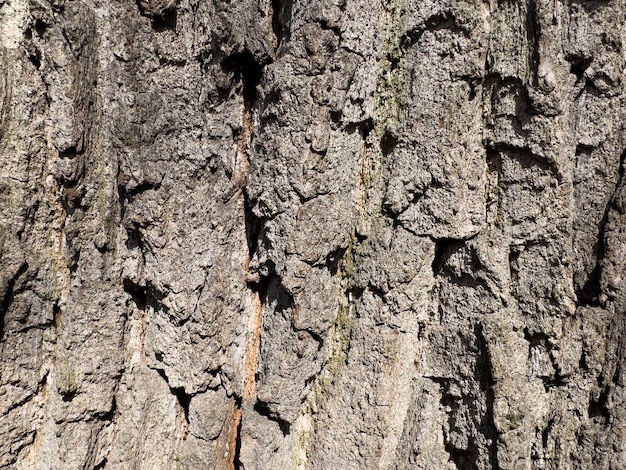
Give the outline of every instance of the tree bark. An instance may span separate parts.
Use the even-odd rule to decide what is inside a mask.
[[[0,469],[626,469],[626,186],[624,181],[626,29],[623,0],[136,0],[0,0]]]

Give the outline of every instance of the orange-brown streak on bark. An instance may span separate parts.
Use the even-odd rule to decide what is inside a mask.
[[[242,413],[241,409],[234,399],[232,399],[224,424],[216,442],[216,461],[215,470],[234,470],[236,453],[239,436],[239,429]]]
[[[257,291],[254,298],[254,315],[251,336],[249,340],[246,357],[246,380],[244,385],[243,396],[244,400],[252,398],[256,396],[256,375],[259,359],[261,340],[261,333],[263,317],[263,306]]]

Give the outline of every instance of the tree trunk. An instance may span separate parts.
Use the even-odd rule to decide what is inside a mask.
[[[624,181],[626,20],[624,0],[0,0],[0,469],[626,469],[626,185]]]

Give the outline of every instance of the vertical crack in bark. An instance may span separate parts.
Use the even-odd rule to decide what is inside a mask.
[[[237,138],[236,167],[233,176],[233,186],[225,199],[229,200],[237,194],[241,195],[247,249],[244,265],[247,270],[257,249],[264,222],[253,213],[252,204],[246,191],[247,175],[250,168],[249,148],[254,124],[254,113],[258,96],[257,87],[260,83],[266,63],[259,60],[245,49],[222,60],[222,68],[226,71],[232,73],[240,82],[243,105],[241,129]],[[261,343],[261,334],[263,319],[263,314],[269,282],[268,278],[249,278],[244,281],[251,294],[251,309],[248,325],[244,364],[244,381],[241,397],[232,397],[231,406],[216,444],[216,469],[232,469],[239,468],[239,452],[241,445],[241,426],[243,411],[243,401],[255,400],[257,387],[257,372]]]
[[[20,276],[24,274],[28,268],[28,263],[24,261],[18,269],[14,276],[9,279],[7,283],[5,292],[3,297],[0,303],[0,341],[2,341],[4,336],[5,322],[6,314],[13,301],[15,293],[15,287],[16,283]]]
[[[191,395],[185,392],[184,387],[178,387],[176,388],[170,388],[171,391],[177,399],[178,408],[177,413],[177,423],[181,431],[180,437],[183,441],[187,439],[189,431],[189,408],[191,400]]]
[[[153,369],[163,378],[170,390],[170,393],[176,398],[177,412],[176,420],[181,432],[179,437],[183,440],[187,439],[189,427],[189,407],[192,395],[186,393],[184,387],[172,387],[168,377],[163,369]]]
[[[232,188],[224,199],[228,200],[245,188],[246,184],[246,177],[250,164],[248,154],[249,145],[253,126],[253,112],[257,99],[257,87],[260,82],[265,64],[258,61],[247,49],[231,55],[223,59],[221,65],[224,71],[231,73],[240,81],[243,103],[243,108],[241,129],[237,138],[237,153]]]
[[[620,156],[620,161],[618,169],[618,178],[608,203],[605,208],[598,230],[597,243],[597,248],[595,252],[595,265],[594,270],[590,273],[586,283],[580,290],[576,292],[579,305],[601,306],[603,304],[602,300],[606,301],[607,292],[602,292],[602,264],[607,252],[606,240],[607,232],[607,225],[609,221],[609,215],[612,209],[616,208],[619,192],[624,183],[624,176],[626,160],[626,150],[624,150]]]
[[[50,386],[48,382],[49,369],[44,375],[40,381],[37,388],[36,395],[41,398],[40,407],[42,410],[47,402],[49,394],[49,388]],[[42,412],[38,418],[33,441],[33,449],[36,449],[40,447],[42,438],[43,430],[45,422],[45,414]]]
[[[489,351],[487,340],[483,331],[483,325],[478,323],[475,330],[478,353],[476,360],[476,377],[481,391],[484,395],[486,408],[485,413],[481,418],[478,429],[487,441],[488,446],[487,451],[491,470],[497,470],[500,468],[498,460],[498,445],[499,433],[495,424],[494,411],[495,394],[493,389],[495,382],[492,371],[493,366]]]
[[[271,0],[271,8],[272,28],[275,38],[275,50],[277,50],[282,44],[290,39],[290,33],[289,24],[293,2],[290,0]]]
[[[536,87],[538,80],[538,73],[540,58],[539,40],[541,33],[541,26],[539,21],[536,0],[528,0],[526,15],[526,29],[528,45],[530,54],[529,59],[529,80],[532,85]]]
[[[239,461],[240,439],[242,411],[241,406],[241,401],[233,397],[220,434],[216,442],[216,459],[215,470],[234,470],[239,467]]]

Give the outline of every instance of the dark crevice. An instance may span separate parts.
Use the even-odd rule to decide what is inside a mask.
[[[242,470],[243,468],[242,464],[240,460],[241,450],[241,443],[242,419],[240,418],[237,424],[236,432],[235,437],[235,445],[233,459],[232,461],[234,470]],[[235,403],[235,407],[241,414],[242,403],[241,398],[237,397],[234,397]]]
[[[265,221],[261,218],[255,215],[252,208],[253,206],[246,191],[244,191],[244,208],[245,228],[248,251],[249,258],[251,259],[258,249],[259,245],[262,241],[264,225]]]
[[[623,184],[626,158],[626,150],[624,150],[620,156],[618,179],[610,199],[604,210],[603,215],[598,227],[598,233],[596,241],[592,249],[595,257],[595,266],[588,275],[584,285],[580,286],[574,282],[575,292],[577,297],[576,306],[602,306],[600,299],[602,292],[601,283],[602,265],[606,252],[606,248],[605,235],[610,211],[614,207],[617,194]],[[581,154],[587,148],[581,148],[581,146],[577,146],[577,155]]]
[[[78,151],[76,146],[71,146],[59,152],[58,153],[59,158],[64,159],[75,159],[81,152]]]
[[[456,77],[457,79],[467,83],[469,88],[468,101],[472,101],[476,98],[477,94],[477,90],[481,85],[483,81],[483,77],[478,77],[465,74],[466,75],[461,75]]]
[[[467,449],[461,449],[454,447],[449,441],[445,443],[445,449],[457,469],[462,470],[478,470],[477,460],[478,456],[477,448],[474,445]]]
[[[171,8],[173,9],[165,10],[162,14],[153,16],[151,20],[151,25],[153,29],[157,32],[162,32],[170,30],[175,31],[177,24],[177,12],[176,8]]]
[[[264,240],[264,234],[265,220],[256,216],[252,209],[252,205],[246,191],[243,191],[244,201],[244,216],[246,237],[249,260],[252,260]],[[246,281],[248,288],[257,294],[262,305],[267,304],[268,292],[271,284],[275,283],[280,285],[280,279],[273,272],[273,267],[270,261],[264,268],[262,273],[254,273],[255,279]]]
[[[344,294],[346,299],[350,302],[350,298],[353,303],[358,300],[361,299],[366,289],[366,288],[359,286],[354,285],[347,289]],[[376,294],[376,289],[372,289],[369,285],[367,289]]]
[[[330,110],[329,112],[329,116],[331,120],[331,128],[336,129],[340,127],[342,122],[343,122],[343,114],[341,110]]]
[[[295,308],[295,304],[293,296],[289,290],[285,288],[281,281],[280,277],[274,274],[267,279],[267,288],[265,292],[260,291],[259,295],[261,296],[265,294],[265,297],[260,299],[262,303],[272,305],[275,312],[280,313]]]
[[[15,288],[17,280],[27,271],[28,267],[28,263],[24,261],[18,269],[14,276],[13,276],[8,280],[5,292],[1,302],[0,303],[0,341],[2,341],[4,337],[5,324],[6,314],[14,299],[15,293]]]
[[[257,60],[246,48],[243,51],[232,54],[222,60],[221,65],[223,70],[234,75],[235,79],[240,80],[242,85],[242,92],[245,108],[248,112],[253,109],[257,99],[257,87],[260,83],[265,65],[269,62],[269,58],[263,62]]]
[[[610,3],[605,0],[570,0],[570,4],[576,4],[582,6],[586,10],[592,12],[598,9],[600,9],[605,7]]]
[[[590,397],[589,401],[588,414],[589,419],[599,420],[607,424],[610,418],[610,413],[607,405],[608,403],[609,386],[605,386],[600,393],[597,398]]]
[[[531,331],[528,327],[524,327],[523,332],[525,340],[532,346],[536,346],[542,344],[547,348],[548,346],[549,335],[543,332],[539,331]]]
[[[159,57],[159,65],[164,66],[166,66],[183,67],[187,65],[187,60],[185,59],[174,59],[166,57]]]
[[[62,392],[60,392],[62,399],[63,402],[71,402],[76,396],[78,392],[73,390],[72,391]]]
[[[41,52],[39,49],[35,48],[34,49],[28,56],[29,61],[38,69],[40,69],[41,65],[41,58],[42,60]]]
[[[148,302],[146,293],[141,286],[139,286],[130,280],[128,279],[124,279],[124,289],[131,297],[133,301],[139,310],[145,310],[147,306]]]
[[[585,371],[589,371],[590,369],[589,365],[587,361],[587,354],[585,350],[583,350],[580,357],[578,365],[581,370]]]
[[[584,75],[586,71],[590,66],[593,61],[593,58],[583,57],[569,54],[571,55],[566,55],[565,59],[570,63],[570,72],[576,76],[578,83],[584,79]]]
[[[269,276],[260,276],[258,282],[247,282],[247,285],[250,290],[258,295],[259,300],[262,306],[265,306],[268,302],[268,293],[271,284],[274,279],[279,277],[275,275],[271,275]]]
[[[290,37],[290,26],[292,12],[293,2],[292,0],[272,0],[272,27],[276,40],[276,50],[285,42],[289,41]]]
[[[453,253],[461,248],[464,244],[460,241],[455,239],[442,239],[444,238],[435,240],[435,252],[432,264],[432,269],[435,276],[439,275],[448,260]]]
[[[144,181],[136,186],[128,187],[123,184],[118,185],[118,193],[120,197],[120,201],[124,200],[125,203],[129,203],[133,201],[136,196],[141,193],[150,190],[158,190],[161,184],[158,182]],[[125,181],[125,176],[121,173],[121,178],[118,176],[121,180],[120,182]]]
[[[254,406],[254,410],[260,415],[265,417],[268,419],[277,423],[284,437],[290,434],[290,428],[291,424],[287,421],[283,419],[276,413],[272,411],[267,403],[257,400]]]
[[[184,387],[170,388],[172,394],[176,397],[179,404],[184,413],[185,421],[188,426],[189,422],[189,409],[192,396],[186,393]]]
[[[548,446],[548,439],[553,427],[555,423],[555,422],[554,418],[550,418],[546,426],[542,431],[541,433],[542,443],[543,448],[546,449]]]
[[[53,303],[53,324],[55,328],[59,328],[61,326],[62,320],[62,312],[59,305],[58,306],[58,302]]]
[[[398,143],[397,135],[387,130],[386,129],[381,138],[380,142],[380,146],[383,157],[389,156],[394,150]]]
[[[485,437],[489,444],[488,448],[490,467],[493,470],[499,470],[497,450],[497,445],[499,434],[495,424],[494,415],[494,403],[495,397],[493,389],[495,382],[492,372],[492,365],[487,343],[483,330],[482,324],[478,323],[475,328],[476,342],[478,353],[476,360],[475,377],[485,398],[486,410],[481,420],[479,430]]]
[[[362,141],[367,145],[369,137],[371,133],[374,128],[374,124],[373,119],[369,118],[367,119],[353,123],[347,123],[345,127],[345,131],[349,133],[358,132],[360,136]]]
[[[555,368],[555,375],[551,377],[538,377],[541,379],[546,393],[549,393],[552,388],[558,387],[562,387],[567,385],[567,381],[563,377],[559,375],[558,371]]]
[[[49,25],[44,22],[43,20],[38,18],[35,22],[34,26],[34,30],[35,32],[39,38],[43,38],[44,35],[49,26]]]
[[[340,40],[341,38],[341,28],[338,26],[333,25],[329,24],[328,20],[326,19],[320,19],[319,23],[322,30],[328,31],[332,31]]]
[[[107,457],[103,457],[105,458],[93,467],[93,470],[100,470],[105,469],[108,462],[108,458]]]
[[[519,283],[519,257],[521,253],[520,248],[514,245],[509,247],[509,254],[508,259],[510,279],[510,291],[513,298],[518,298],[517,292]]]
[[[162,32],[170,30],[175,31],[177,24],[177,10],[175,4],[173,7],[156,12],[147,11],[140,0],[136,0],[137,6],[141,15],[151,19],[151,26],[155,32]]]
[[[143,256],[143,243],[141,233],[137,230],[127,228],[127,234],[126,247],[130,250],[134,250],[132,249],[138,248]]]
[[[382,288],[371,283],[368,283],[367,290],[375,296],[379,298],[383,303],[386,303],[386,296],[388,292]],[[353,298],[360,298],[365,290],[356,286],[350,289],[350,291],[353,295]]]
[[[445,276],[448,282],[460,286],[492,292],[483,272],[485,268],[477,254],[475,249],[470,245],[466,245],[467,241],[472,239],[475,235],[466,239],[456,239],[444,238],[432,239],[435,243],[435,251],[432,264],[432,268],[434,276]],[[452,268],[447,266],[448,261],[452,255],[461,250],[465,253],[466,260],[463,267]]]
[[[185,419],[187,426],[189,425],[189,408],[192,395],[186,393],[184,387],[172,387],[169,382],[169,380],[163,368],[155,368],[154,370],[161,376],[168,386],[171,394],[175,396],[179,405],[183,411]]]
[[[116,399],[114,396],[111,403],[111,407],[108,410],[94,413],[93,418],[99,421],[108,423],[114,421],[117,409],[117,404]]]
[[[317,352],[321,351],[324,344],[324,340],[322,336],[316,332],[310,329],[305,328],[303,329],[299,329],[294,327],[294,331],[307,333],[306,334],[317,343]],[[299,306],[296,306],[295,309],[299,308]]]
[[[606,223],[606,219],[604,217],[601,222],[599,231],[601,235],[592,249],[597,252],[596,263],[592,271],[588,275],[586,280],[583,286],[578,286],[575,282],[576,306],[578,307],[582,306],[597,307],[601,306],[602,302],[600,300],[601,289],[600,285],[601,277],[601,261],[603,257],[604,247],[603,239],[602,235],[604,231],[604,227]]]
[[[586,157],[589,157],[591,153],[594,149],[595,147],[593,146],[579,143],[576,147],[575,154],[576,157],[580,157],[582,155],[586,155]]]
[[[346,247],[339,247],[332,251],[326,256],[325,265],[333,277],[335,276],[339,270],[342,260],[343,260],[348,248]]]
[[[527,6],[526,27],[527,40],[530,47],[529,69],[533,72],[532,83],[535,87],[538,82],[538,71],[540,60],[539,45],[539,41],[541,34],[541,27],[538,16],[536,0],[528,0]]]
[[[144,287],[127,278],[123,280],[124,291],[131,296],[133,301],[139,310],[144,310],[148,307],[152,307],[153,310],[162,310],[166,312],[169,310],[162,304],[162,301],[166,295],[158,290],[149,281]]]

